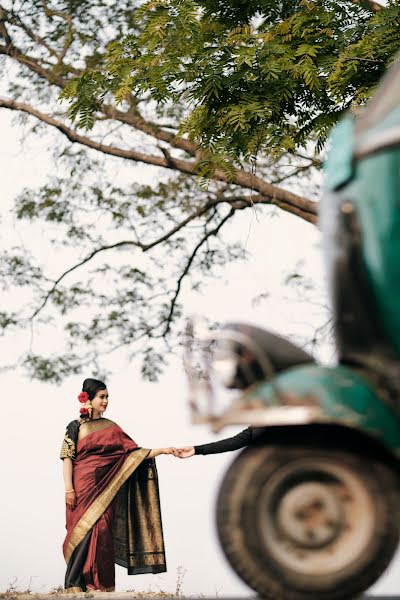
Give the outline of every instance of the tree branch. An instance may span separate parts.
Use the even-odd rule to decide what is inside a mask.
[[[12,44],[12,40],[7,29],[5,24],[7,21],[7,14],[5,10],[0,5],[0,38],[4,39],[6,45],[5,48],[9,48]]]
[[[88,256],[78,263],[69,268],[54,282],[52,287],[47,293],[41,304],[39,306],[34,312],[29,319],[31,321],[41,312],[47,303],[50,298],[54,293],[56,289],[59,284],[66,276],[72,272],[90,261],[95,256],[101,252],[112,249],[128,245],[132,245],[139,246],[138,242],[130,241],[123,241],[108,246],[104,246],[93,251]]]
[[[69,81],[55,74],[52,70],[42,67],[39,60],[28,56],[21,52],[13,43],[10,38],[10,43],[7,43],[7,39],[2,35],[1,36],[6,42],[5,46],[0,45],[0,53],[16,60],[27,67],[41,77],[45,79],[51,84],[55,85],[63,89]],[[0,29],[0,34],[2,34],[1,28]]]
[[[308,160],[310,163],[316,167],[322,167],[323,163],[323,161],[317,157],[304,155],[298,152],[296,152],[295,156],[299,158],[304,160]]]
[[[213,207],[217,204],[217,201],[211,201],[210,201],[179,223],[174,227],[167,233],[156,240],[150,243],[141,245],[143,252],[145,252],[149,250],[170,238],[176,233],[186,226],[190,222],[204,215]]]
[[[46,294],[42,302],[30,317],[31,321],[40,313],[56,290],[60,282],[69,274],[92,260],[97,255],[102,252],[126,246],[134,246],[142,250],[144,253],[172,237],[174,235],[183,228],[190,222],[206,214],[218,202],[214,201],[210,201],[201,207],[166,233],[157,239],[151,242],[146,244],[139,241],[129,240],[120,241],[114,244],[103,246],[94,250],[83,259],[62,273],[54,282],[52,287]]]
[[[39,60],[26,55],[15,46],[6,28],[5,23],[9,22],[22,28],[31,39],[46,48],[49,53],[57,59],[56,67],[61,65],[66,66],[63,62],[67,51],[71,44],[73,28],[72,16],[62,12],[50,9],[46,2],[41,0],[47,17],[57,16],[67,21],[68,29],[63,48],[59,54],[25,24],[21,20],[19,16],[9,14],[0,7],[0,37],[4,38],[7,46],[0,46],[0,53],[16,59],[43,78],[63,89],[69,81],[57,75],[49,69],[44,69],[40,64]],[[103,104],[99,109],[106,118],[119,121],[147,134],[152,137],[165,142],[173,147],[183,150],[192,156],[196,156],[196,145],[191,142],[164,130],[156,124],[145,120],[139,113],[137,109],[126,112],[117,109],[111,105]],[[66,67],[77,76],[82,71]],[[134,97],[131,98],[131,106],[135,106]]]
[[[62,63],[68,50],[71,45],[73,38],[73,17],[71,14],[64,12],[55,10],[50,8],[45,0],[41,0],[41,1],[46,17],[52,17],[56,16],[66,21],[67,25],[67,30],[63,47],[59,55],[56,52],[57,60],[57,64],[59,67]]]
[[[173,297],[171,303],[166,325],[161,337],[166,337],[170,330],[174,312],[183,281],[189,272],[192,264],[200,248],[207,242],[210,237],[217,235],[225,223],[232,217],[235,212],[233,207],[229,212],[220,222],[215,228],[205,234],[198,244],[196,245],[189,258],[182,273],[181,274],[178,280],[176,289]]]
[[[303,165],[293,168],[293,169],[290,173],[286,173],[281,176],[274,179],[273,178],[272,184],[274,185],[278,185],[284,181],[288,178],[291,178],[296,176],[310,169],[311,165],[312,164],[307,164],[309,165]]]
[[[15,101],[10,99],[0,98],[0,108],[2,107],[27,113],[35,117],[60,131],[71,141],[85,146],[106,154],[173,170],[192,176],[197,176],[199,172],[197,163],[169,156],[169,158],[147,154],[133,150],[128,150],[100,143],[85,136],[79,134],[74,130],[63,123],[25,103]],[[264,203],[276,205],[286,211],[296,215],[313,224],[317,223],[317,203],[301,197],[289,191],[269,183],[249,172],[237,168],[232,178],[221,169],[217,169],[214,175],[215,179],[230,184],[235,184],[259,193],[264,197]]]
[[[55,49],[50,46],[46,41],[26,25],[22,20],[20,16],[13,12],[7,14],[7,22],[21,28],[32,41],[46,49],[51,56],[57,57],[57,53]],[[11,44],[12,44],[11,38],[10,40]]]
[[[103,104],[100,110],[107,118],[125,123],[136,129],[145,133],[152,137],[169,144],[171,146],[183,150],[192,156],[196,156],[197,149],[195,144],[166,131],[156,124],[145,120],[137,111],[133,112],[131,111],[127,112],[121,111],[109,105]]]
[[[78,133],[63,123],[41,112],[29,105],[11,100],[1,99],[0,105],[10,109],[22,111],[32,115],[62,132],[72,142],[76,142],[106,154],[178,171],[193,176],[197,176],[199,172],[196,162],[175,158],[171,156],[165,158],[102,144]],[[242,169],[236,169],[233,179],[225,172],[217,169],[214,175],[215,179],[227,183],[233,183],[261,194],[268,199],[268,203],[273,204],[304,219],[309,222],[315,224],[317,219],[317,204],[270,183]],[[125,123],[159,140],[167,143],[171,146],[185,151],[191,156],[196,156],[196,147],[190,142],[161,129],[143,119],[135,110],[126,112],[120,111],[108,105],[103,105],[101,109],[105,115]],[[7,46],[0,46],[0,52],[14,58],[51,83],[61,88],[65,87],[67,80],[42,67],[37,60],[23,54],[12,44]],[[59,13],[48,8],[47,3],[43,0],[43,5],[49,16],[58,16],[68,20],[64,13]]]
[[[168,168],[168,161],[164,158],[143,153],[132,150],[127,150],[104,144],[98,142],[80,134],[60,121],[40,111],[25,103],[7,99],[0,98],[0,108],[2,107],[27,113],[33,116],[63,133],[71,142],[75,142],[106,154],[131,160],[161,167]],[[193,168],[189,171],[192,175]],[[192,163],[186,163],[189,165]]]
[[[48,4],[45,0],[41,0],[41,3],[43,7],[46,17],[50,17],[57,16],[61,18],[67,22],[67,23],[71,23],[72,21],[72,15],[69,14],[61,11],[59,11],[49,8]]]

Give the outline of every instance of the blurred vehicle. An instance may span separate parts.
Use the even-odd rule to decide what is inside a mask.
[[[263,428],[256,444],[243,450],[230,466],[221,485],[217,507],[218,535],[226,556],[236,573],[262,596],[271,600],[342,600],[354,598],[370,587],[387,568],[396,550],[400,531],[400,482],[399,475],[400,441],[400,60],[396,61],[382,82],[374,98],[362,112],[347,115],[333,132],[326,170],[326,183],[320,213],[331,294],[338,361],[335,366],[321,366],[308,354],[277,334],[246,324],[229,324],[215,331],[197,333],[192,321],[188,326],[186,364],[190,385],[190,403],[193,423],[209,423],[216,432],[228,425],[243,424]]]

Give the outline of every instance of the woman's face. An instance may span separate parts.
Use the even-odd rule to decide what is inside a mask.
[[[108,399],[109,395],[107,389],[103,389],[98,391],[95,396],[91,401],[92,407],[100,413],[104,413],[107,407],[108,403]]]

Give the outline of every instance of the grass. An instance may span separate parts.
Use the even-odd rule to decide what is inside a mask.
[[[177,577],[174,592],[169,592],[159,588],[155,592],[150,586],[147,591],[140,591],[133,589],[129,589],[124,591],[134,594],[137,599],[150,598],[155,600],[169,598],[179,598],[184,599],[183,592],[183,581],[187,571],[184,567],[180,566],[177,569]],[[30,594],[32,593],[32,589],[31,589],[33,577],[30,578],[28,587],[24,590],[18,589],[18,579],[16,576],[13,581],[9,583],[8,587],[5,592],[0,592],[0,599],[9,600],[18,599],[19,596]],[[52,588],[47,592],[42,593],[46,595],[55,595],[64,593],[64,587],[60,585]],[[86,592],[85,597],[90,598],[94,595],[90,592]],[[35,597],[42,595],[36,592],[35,592]]]

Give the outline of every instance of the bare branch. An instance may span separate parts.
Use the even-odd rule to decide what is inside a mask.
[[[46,49],[51,56],[57,57],[57,51],[49,45],[44,38],[43,38],[36,33],[23,22],[20,16],[14,13],[8,13],[7,18],[7,22],[21,28],[32,41]]]
[[[59,11],[49,8],[48,3],[44,0],[41,1],[46,17],[52,17],[56,16],[66,21],[67,25],[67,32],[66,32],[64,45],[60,53],[57,57],[57,66],[62,64],[66,54],[72,43],[73,39],[73,17],[71,14],[61,11]]]
[[[41,0],[41,3],[43,7],[46,17],[50,17],[57,16],[70,23],[72,22],[72,15],[69,14],[61,11],[59,11],[49,8],[48,4],[45,0]]]
[[[58,57],[57,61],[57,65],[59,65],[63,64],[64,59],[69,49],[70,48],[74,38],[73,33],[74,31],[72,19],[68,25],[68,29],[66,33],[64,44],[64,45]]]
[[[170,330],[175,309],[178,297],[180,293],[182,282],[189,272],[192,264],[199,250],[212,236],[216,236],[225,223],[232,217],[235,212],[233,207],[229,212],[220,222],[215,228],[207,232],[193,250],[177,282],[177,286],[171,302],[170,308],[165,328],[162,337],[166,337]]]
[[[112,249],[128,245],[132,245],[139,246],[138,242],[130,241],[123,241],[108,246],[104,246],[93,251],[85,258],[81,261],[65,271],[54,283],[51,289],[47,293],[43,301],[30,317],[31,322],[39,313],[45,306],[50,298],[54,293],[57,287],[62,280],[69,274],[90,261],[95,256],[101,252]]]
[[[121,111],[109,105],[103,104],[101,107],[101,111],[105,114],[107,118],[120,121],[131,126],[136,129],[145,133],[152,137],[169,144],[171,146],[183,150],[192,156],[195,156],[197,151],[196,145],[191,142],[166,131],[156,124],[145,120],[139,113],[138,111],[128,112]]]
[[[272,184],[276,185],[280,184],[288,178],[292,178],[310,169],[312,165],[308,164],[306,165],[302,165],[295,168],[289,173],[285,173],[281,176],[274,179],[273,178]]]
[[[295,156],[301,159],[309,161],[310,163],[316,167],[320,167],[323,165],[323,161],[320,159],[314,156],[312,156],[304,155],[298,152],[296,152]]]
[[[15,46],[10,37],[8,42],[0,28],[0,34],[6,42],[6,46],[0,45],[0,53],[14,59],[18,62],[24,65],[41,77],[45,79],[51,84],[55,85],[61,88],[64,88],[68,82],[68,80],[56,75],[53,70],[44,68],[39,60],[35,58],[26,55]]]
[[[20,16],[11,11],[9,12],[5,10],[0,5],[0,38],[4,38],[6,46],[0,46],[0,53],[9,56],[25,66],[50,83],[63,89],[69,81],[59,75],[53,70],[62,64],[65,70],[75,75],[81,74],[81,70],[75,68],[62,62],[66,53],[72,42],[73,22],[73,16],[56,11],[46,12],[46,16],[59,16],[65,19],[68,24],[64,45],[60,54],[46,42],[46,40],[33,31],[30,27],[23,22]],[[21,51],[14,43],[6,27],[5,23],[9,23],[22,29],[30,39],[47,50],[52,57],[57,58],[57,63],[53,64],[43,59],[38,59],[28,55]],[[46,70],[42,64],[48,64],[51,68]]]
[[[4,39],[6,45],[5,48],[9,48],[12,44],[12,40],[7,29],[5,24],[7,21],[7,14],[5,10],[0,6],[0,38]]]
[[[75,142],[106,154],[152,165],[168,168],[168,161],[164,158],[151,155],[131,150],[127,150],[108,145],[102,144],[85,136],[79,134],[74,130],[63,123],[25,103],[15,101],[2,98],[0,98],[0,107],[2,107],[27,113],[35,117],[53,127],[57,129],[67,137],[71,142]],[[193,167],[191,163],[187,163],[187,168],[192,175],[193,173]]]
[[[204,215],[213,207],[218,203],[210,200],[203,207],[199,208],[196,212],[191,214],[185,219],[179,223],[167,233],[156,240],[152,242],[145,245],[141,245],[143,252],[145,252],[149,250],[170,238],[192,221]]]
[[[140,241],[128,240],[121,241],[114,244],[99,247],[86,256],[85,258],[62,273],[54,282],[52,287],[46,294],[41,304],[36,309],[29,319],[32,320],[40,313],[56,290],[59,284],[66,276],[92,260],[98,254],[106,251],[127,246],[134,246],[142,250],[142,252],[146,252],[170,238],[183,228],[190,222],[202,216],[212,208],[217,203],[214,201],[210,201],[200,208],[159,238],[147,244],[141,243]]]

